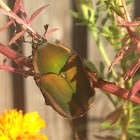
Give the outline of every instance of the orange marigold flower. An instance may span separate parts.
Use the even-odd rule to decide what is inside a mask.
[[[20,110],[21,111],[13,110],[6,110],[0,117],[0,140],[48,140],[48,139],[45,135],[41,134],[38,133],[42,127],[46,127],[46,125],[44,121],[40,118],[37,112],[28,113],[24,115],[23,116],[23,112]]]

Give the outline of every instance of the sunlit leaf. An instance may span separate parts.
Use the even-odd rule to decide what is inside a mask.
[[[18,33],[12,38],[8,44],[9,47],[11,44],[12,44],[19,38],[26,32],[28,31],[26,30],[24,30]]]
[[[40,8],[32,14],[30,20],[28,21],[32,22],[35,17],[43,10],[50,4],[48,4]]]
[[[14,18],[13,20],[11,20],[4,25],[4,26],[0,28],[0,32],[4,30],[10,26],[11,24],[15,22]]]
[[[95,65],[89,61],[84,59],[84,63],[88,68],[97,73],[97,75],[99,75],[98,71]]]
[[[18,11],[20,8],[20,6],[21,0],[16,0],[14,6],[13,11],[15,14],[17,10]]]
[[[104,125],[106,124],[110,124],[110,127],[114,127],[115,125],[117,125],[121,118],[122,116],[123,108],[122,107],[119,108],[107,115],[107,117],[104,119],[104,123],[103,123]],[[105,122],[106,122],[106,123]],[[105,124],[104,124],[105,123]]]
[[[44,38],[45,38],[52,33],[60,29],[54,28],[48,31],[47,32],[44,36]]]

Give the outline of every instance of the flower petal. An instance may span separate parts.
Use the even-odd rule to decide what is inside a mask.
[[[28,132],[39,132],[42,127],[46,127],[46,126],[45,122],[41,119],[40,118],[37,112],[31,112],[33,113],[29,113],[25,114],[23,121],[23,129]]]
[[[29,113],[28,113],[23,116],[23,115],[22,111],[12,110],[6,110],[0,117],[0,140],[48,140],[47,136],[40,134],[36,133],[39,132],[41,128],[46,126],[45,122],[40,118],[37,112]]]

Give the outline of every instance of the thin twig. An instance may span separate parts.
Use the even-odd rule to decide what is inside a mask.
[[[20,69],[15,68],[5,65],[0,65],[0,69],[1,69],[13,72],[15,73],[25,75],[23,74],[27,73],[27,71]],[[28,73],[29,76],[34,76],[34,73]]]
[[[31,63],[27,63],[26,61],[27,57],[24,56],[17,52],[13,50],[8,47],[7,47],[1,43],[0,44],[0,53],[1,53],[6,56],[12,60],[17,64],[19,64],[25,66],[29,68],[32,68],[32,64]]]
[[[131,19],[129,15],[125,1],[126,0],[122,0],[123,7],[128,21],[131,22]]]

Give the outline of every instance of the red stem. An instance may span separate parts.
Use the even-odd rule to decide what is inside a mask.
[[[32,64],[31,63],[27,63],[26,61],[27,57],[24,56],[13,50],[6,46],[1,43],[0,44],[0,53],[1,53],[9,58],[15,62],[16,64],[25,66],[29,68],[32,68]]]
[[[135,34],[135,30],[134,27],[126,27],[127,30],[134,45],[135,44],[138,42],[138,37],[136,33]],[[127,21],[130,22],[131,22],[131,19],[129,15],[125,1],[126,0],[122,0],[123,7],[125,12],[126,18],[127,16]]]
[[[0,65],[0,69],[6,70],[9,71],[20,74],[24,75],[25,73],[26,75],[26,71],[21,69],[14,68],[6,65]],[[28,73],[29,76],[34,76],[34,73],[30,72],[32,73]]]
[[[94,87],[97,88],[98,88],[107,92],[115,95],[128,100],[136,103],[140,104],[140,94],[137,93],[133,95],[130,95],[130,94],[129,90],[127,90],[123,88],[121,88],[116,85],[112,83],[107,82],[96,76],[94,72],[89,70],[88,71],[88,75],[89,75]]]

